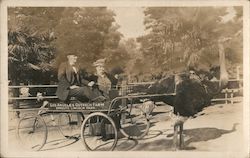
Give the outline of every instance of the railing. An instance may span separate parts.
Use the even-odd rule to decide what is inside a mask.
[[[24,88],[57,88],[57,85],[21,85],[19,86],[9,86],[9,89],[14,89],[19,88],[17,89]],[[23,96],[25,97],[20,96],[18,97],[9,97],[10,100],[35,100],[39,97],[35,96]],[[48,99],[56,99],[59,97],[55,96],[43,96],[43,98]]]
[[[242,90],[244,89],[242,88],[235,89],[231,89],[225,88],[227,89],[223,89],[221,93],[224,93],[225,98],[216,98],[211,100],[214,101],[225,101],[225,104],[228,104],[229,101],[231,104],[234,104],[234,102],[238,102],[241,101],[241,97],[240,99],[235,97],[234,94],[241,91]]]
[[[233,95],[243,89],[239,86],[241,88],[231,89],[227,89],[229,88],[223,89],[221,93],[224,93],[226,97],[222,98],[217,98],[211,100],[213,101],[225,101],[226,105],[229,101],[232,105],[235,101],[238,101],[238,99]],[[138,83],[123,83],[123,84],[118,86],[118,87],[120,90],[122,95],[127,95],[133,86],[142,85],[150,85],[154,83],[155,82],[140,82]],[[9,86],[9,89],[24,88],[57,88],[57,85],[22,85],[18,86]],[[23,100],[35,100],[39,98],[36,96],[19,96],[17,97],[9,97],[10,100],[18,100],[16,101]],[[51,96],[44,96],[41,98],[48,99],[57,99],[59,98],[55,95]],[[240,82],[239,83],[243,80],[231,79],[233,80],[229,80],[229,82],[236,81]]]

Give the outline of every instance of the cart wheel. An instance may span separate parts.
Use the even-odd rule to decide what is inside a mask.
[[[81,124],[84,119],[84,117],[82,113],[60,113],[58,119],[58,127],[60,132],[64,137],[69,138],[78,137],[80,133],[80,130]]]
[[[103,113],[99,112],[95,112],[95,113],[90,114],[84,121],[82,125],[81,132],[81,136],[83,143],[88,151],[113,151],[117,143],[118,138],[117,134],[117,130],[114,121],[107,115]]]
[[[38,115],[26,115],[22,118],[21,118],[18,124],[17,129],[17,138],[19,141],[21,146],[29,150],[33,151],[37,151],[41,149],[45,144],[47,139],[47,127],[42,117]]]
[[[128,107],[125,111],[121,113],[121,126],[120,130],[122,134],[126,137],[133,139],[141,139],[147,134],[149,130],[150,124],[149,120],[146,115],[141,108],[139,104],[137,105],[133,104],[135,105],[128,105]]]

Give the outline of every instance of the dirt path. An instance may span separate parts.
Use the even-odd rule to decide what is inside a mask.
[[[234,151],[238,152],[242,150],[242,146],[241,146],[243,138],[242,135],[243,132],[242,127],[242,103],[236,103],[234,104],[217,104],[213,106],[208,107],[203,111],[203,115],[196,118],[190,119],[184,124],[185,142],[185,150],[198,151],[218,151],[222,152],[227,151]],[[150,130],[148,134],[144,139],[140,140],[129,140],[125,138],[119,139],[116,150],[121,151],[172,151],[172,137],[173,129],[171,126],[171,120],[168,113],[169,107],[165,105],[158,105],[154,111],[151,120],[151,125]],[[48,143],[45,146],[43,150],[46,151],[74,151],[76,152],[81,151],[85,151],[84,147],[81,140],[65,140],[56,129],[49,133]],[[12,119],[9,124],[10,125],[9,136],[9,147],[14,150],[20,150],[20,145],[19,147],[15,135],[15,131],[11,129],[13,129],[13,125],[15,125],[15,120]]]

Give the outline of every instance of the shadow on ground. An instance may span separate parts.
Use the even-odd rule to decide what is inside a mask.
[[[184,130],[184,135],[189,139],[185,141],[185,145],[187,146],[191,143],[196,142],[207,141],[219,138],[220,137],[225,134],[228,134],[233,132],[236,131],[236,127],[238,124],[239,123],[234,123],[232,129],[228,130],[213,128],[202,128],[190,129]]]
[[[207,141],[215,139],[220,138],[222,135],[231,133],[235,131],[236,131],[236,129],[237,123],[235,123],[232,128],[231,130],[227,130],[215,128],[200,128],[184,130],[184,134],[185,146],[183,149],[184,150],[194,150],[197,148],[190,146],[191,143],[196,142]],[[160,151],[170,151],[174,150],[173,147],[173,134],[169,134],[165,139],[156,140],[140,144],[139,144],[133,149],[136,150],[141,150]],[[157,134],[156,138],[158,136]]]
[[[127,151],[131,150],[137,146],[138,144],[138,140],[123,138],[124,139],[119,139],[115,149],[117,151]]]
[[[151,115],[154,116],[160,114],[165,114],[167,112],[164,111],[162,112],[152,112]]]
[[[57,149],[61,148],[66,147],[75,143],[80,139],[80,136],[78,135],[77,135],[67,138],[58,139],[49,141],[50,142],[46,142],[46,143],[42,150],[40,151],[44,151]]]

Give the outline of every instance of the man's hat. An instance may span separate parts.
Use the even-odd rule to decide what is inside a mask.
[[[104,59],[99,59],[92,64],[96,67],[99,66],[104,66],[106,61],[106,58],[102,58]]]
[[[190,70],[189,73],[191,74],[195,74],[195,71],[194,70]]]
[[[72,56],[77,57],[77,54],[70,52],[66,54],[67,57]]]

